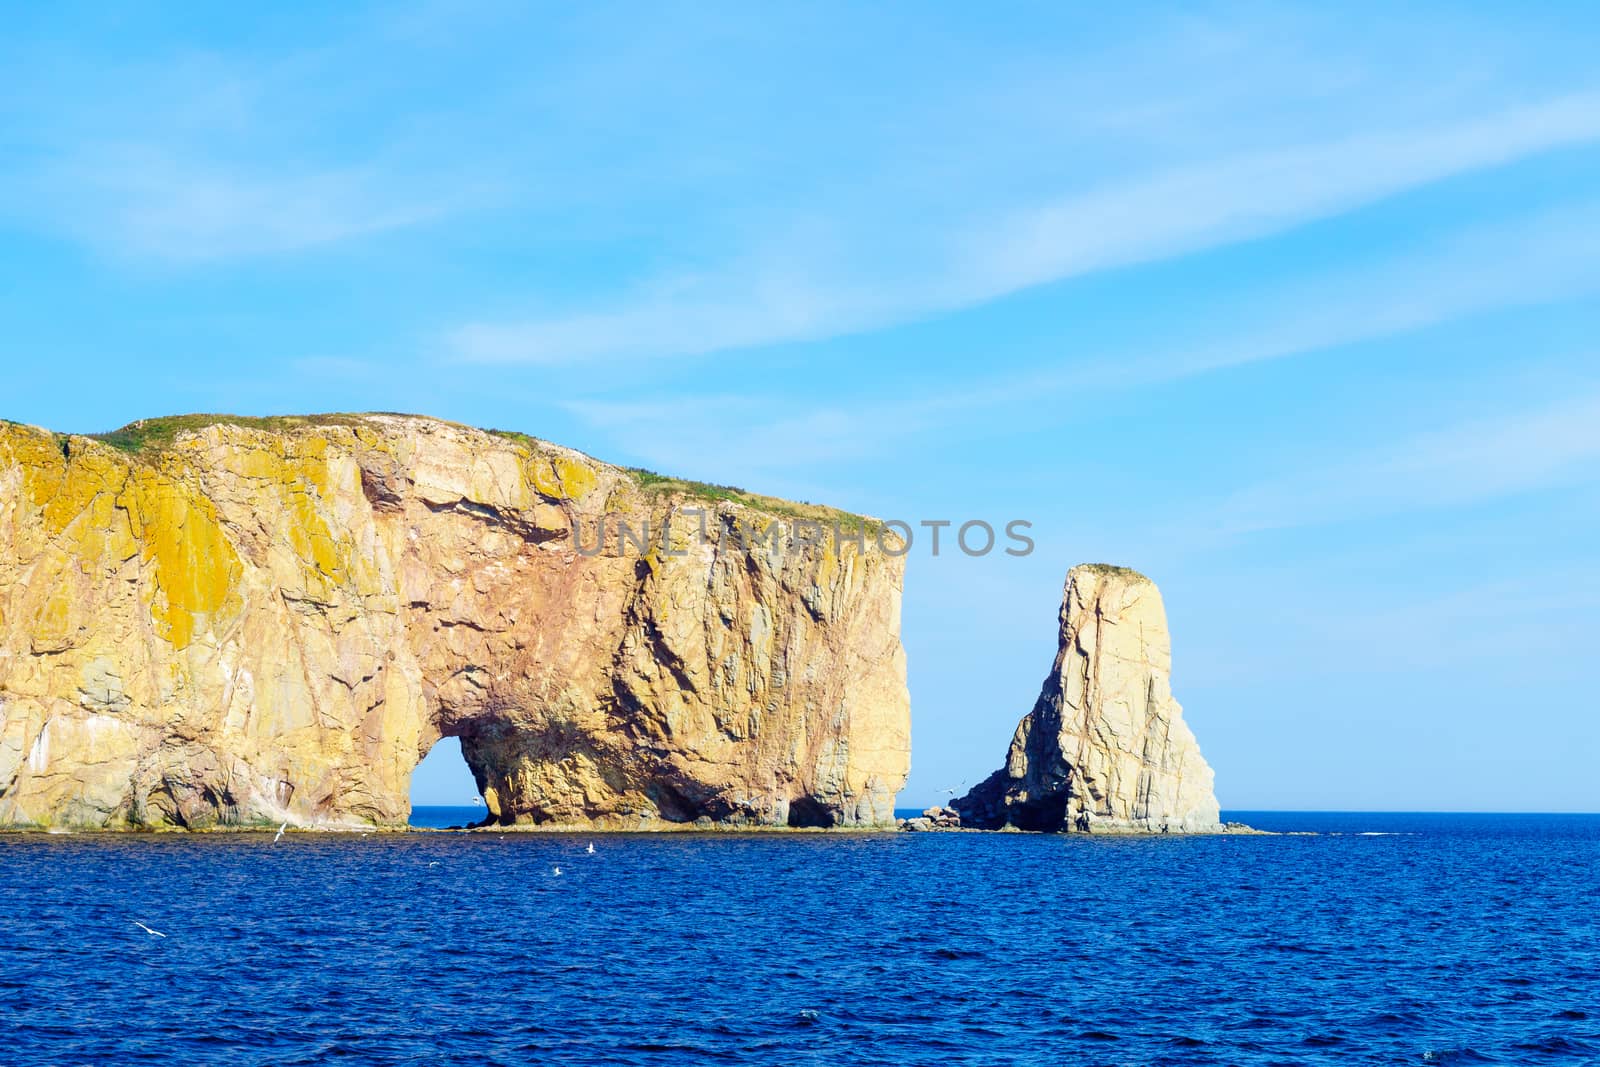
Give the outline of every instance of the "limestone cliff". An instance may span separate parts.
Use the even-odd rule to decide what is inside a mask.
[[[415,417],[378,415],[259,420],[193,417],[137,424],[104,441],[0,423],[0,825],[128,828],[248,825],[395,826],[407,821],[410,772],[440,736],[457,736],[494,821],[508,825],[626,829],[695,826],[887,826],[908,768],[909,712],[899,625],[902,562],[848,538],[799,537],[793,520],[839,521],[837,513],[622,470],[553,444]],[[649,524],[647,547],[623,535]]]
[[[1060,615],[1060,645],[1054,667],[1034,708],[1018,725],[1003,768],[955,803],[964,826],[1052,831],[1137,832],[1204,832],[1220,830],[1218,805],[1213,792],[1213,775],[1170,692],[1170,641],[1162,597],[1154,583],[1129,569],[1085,564],[1069,572]]]

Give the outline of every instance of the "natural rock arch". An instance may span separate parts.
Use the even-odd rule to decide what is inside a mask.
[[[640,476],[543,442],[402,416],[346,416],[301,420],[214,420],[181,428],[137,454],[23,427],[0,427],[0,793],[0,823],[96,825],[403,825],[411,773],[439,736],[456,736],[496,820],[519,825],[630,828],[715,824],[784,826],[820,810],[837,826],[887,825],[908,766],[909,716],[899,625],[901,561],[846,541],[818,543],[784,534],[754,544],[737,535],[736,521],[765,525],[797,516],[859,522],[835,513]],[[656,530],[691,512],[704,512],[641,556],[612,541],[596,556],[576,551],[574,530],[620,519]]]

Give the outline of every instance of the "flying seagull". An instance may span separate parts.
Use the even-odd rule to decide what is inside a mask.
[[[141,922],[134,920],[133,924],[137,926],[147,934],[155,937],[166,938],[168,935],[152,929]]]
[[[276,834],[273,842],[276,843],[283,837],[287,827],[287,823],[286,822],[281,825]]]
[[[589,843],[586,849],[586,853],[591,855],[595,854],[596,850],[593,843]]]
[[[553,867],[553,876],[561,876],[563,872],[559,866]]]

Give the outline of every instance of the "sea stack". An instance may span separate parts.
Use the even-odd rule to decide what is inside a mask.
[[[899,627],[903,561],[879,550],[858,516],[618,468],[548,442],[416,417],[372,415],[266,419],[190,416],[139,423],[99,440],[0,422],[0,825],[110,829],[404,826],[411,771],[441,736],[457,736],[493,823],[537,828],[888,827],[909,766],[909,701]]]
[[[1214,777],[1170,690],[1171,647],[1163,600],[1154,582],[1135,571],[1102,563],[1075,566],[1068,575],[1059,620],[1059,652],[1036,705],[1019,723],[1003,767],[954,804],[965,827],[1060,832],[1187,833],[1220,832],[1219,807],[1213,791]]]

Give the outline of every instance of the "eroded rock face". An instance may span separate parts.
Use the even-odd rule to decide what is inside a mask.
[[[0,824],[118,828],[221,825],[392,826],[407,821],[410,772],[440,736],[457,736],[493,819],[508,825],[627,829],[714,825],[890,825],[909,762],[909,711],[899,627],[902,562],[868,544],[797,539],[792,522],[800,512],[826,523],[841,516],[764,499],[711,500],[678,482],[661,485],[561,447],[410,416],[358,416],[248,425],[222,420],[136,454],[27,427],[0,424]],[[639,531],[649,522],[653,548],[618,544],[619,525]],[[768,542],[737,535],[776,520],[791,523]]]
[[[1162,597],[1154,583],[1129,569],[1086,564],[1069,572],[1060,617],[1060,650],[1035,708],[1019,723],[1004,767],[955,803],[965,826],[1050,831],[1123,832],[1215,832],[1221,830],[1211,771],[1170,692],[1170,642]]]

